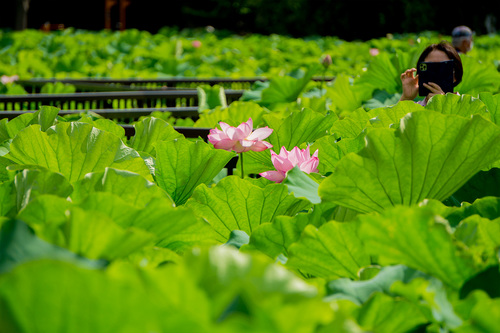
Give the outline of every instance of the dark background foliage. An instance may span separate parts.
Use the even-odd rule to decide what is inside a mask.
[[[278,0],[182,0],[169,1],[148,0],[132,0],[126,11],[126,28],[134,28],[155,33],[163,27],[192,28],[202,27],[210,25],[220,30],[227,30],[237,33],[281,34],[296,37],[315,35],[326,36],[336,36],[346,40],[379,38],[389,33],[409,33],[430,30],[449,35],[456,25],[469,25],[478,35],[492,32],[498,25],[497,21],[500,16],[500,7],[496,1],[446,0],[439,1],[429,0]],[[104,28],[104,0],[69,1],[65,0],[31,0],[28,16],[28,28],[38,29],[46,22],[90,30],[100,30]],[[16,3],[23,0],[3,1],[0,12],[0,28],[15,28]],[[114,6],[111,15],[114,28],[118,28],[118,6]],[[488,14],[493,21],[489,29],[485,23]]]

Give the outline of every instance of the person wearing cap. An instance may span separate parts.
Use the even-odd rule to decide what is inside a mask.
[[[473,45],[472,36],[473,38],[473,32],[469,27],[465,26],[456,26],[452,31],[452,43],[458,53],[462,53],[465,54],[471,50]]]

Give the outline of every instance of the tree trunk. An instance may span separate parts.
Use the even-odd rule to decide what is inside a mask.
[[[27,21],[28,15],[27,17],[29,6],[30,0],[16,0],[16,15],[15,30],[22,30],[27,29]]]

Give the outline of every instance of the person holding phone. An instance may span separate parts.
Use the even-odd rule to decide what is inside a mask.
[[[425,96],[424,100],[417,102],[425,107],[431,97],[437,94],[444,94],[447,92],[453,92],[453,88],[461,82],[463,74],[463,66],[459,55],[453,46],[449,42],[443,41],[437,44],[431,44],[423,51],[418,60],[417,65],[419,69],[413,68],[407,70],[401,74],[401,79],[403,88],[403,92],[400,100],[414,100],[418,95]]]

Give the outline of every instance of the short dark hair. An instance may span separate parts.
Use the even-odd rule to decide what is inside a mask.
[[[418,60],[418,63],[423,62],[425,59],[432,51],[437,50],[444,52],[448,56],[450,60],[453,60],[453,63],[455,79],[454,86],[456,86],[462,81],[463,73],[463,67],[461,59],[455,48],[447,41],[442,41],[437,44],[431,44],[423,51]]]

